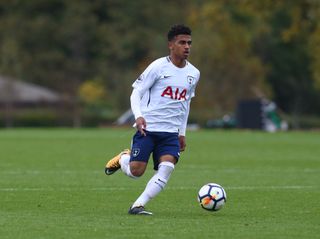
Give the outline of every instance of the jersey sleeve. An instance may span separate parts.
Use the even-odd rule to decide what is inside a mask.
[[[158,68],[156,62],[152,62],[139,77],[135,81],[132,85],[133,88],[139,91],[140,95],[143,96],[145,92],[149,90],[154,84],[158,79],[159,74],[158,72]]]
[[[188,119],[189,114],[190,110],[190,101],[188,101],[187,107],[183,120],[179,129],[179,134],[180,136],[184,136],[186,135],[186,131]]]
[[[130,97],[131,109],[134,115],[134,118],[137,119],[137,118],[142,116],[141,110],[140,108],[140,104],[142,96],[141,96],[139,91],[138,90],[134,88]]]
[[[187,107],[183,120],[179,129],[179,135],[184,136],[186,135],[186,131],[188,119],[189,114],[190,110],[190,107],[191,99],[188,102]],[[194,97],[195,95],[195,90],[197,85],[200,78],[200,71],[198,70],[195,71],[197,72],[195,82],[191,90],[191,98]]]
[[[195,97],[195,93],[196,87],[200,78],[200,72],[198,71],[197,77],[194,85],[191,90],[191,98]]]

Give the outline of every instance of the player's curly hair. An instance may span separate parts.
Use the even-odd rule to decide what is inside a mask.
[[[173,40],[175,36],[180,35],[191,35],[191,29],[188,27],[182,24],[175,24],[177,25],[173,25],[169,31],[167,35],[168,41],[169,41]]]

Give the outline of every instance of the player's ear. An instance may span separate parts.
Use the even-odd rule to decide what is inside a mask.
[[[173,41],[168,41],[168,47],[171,51],[173,48]]]

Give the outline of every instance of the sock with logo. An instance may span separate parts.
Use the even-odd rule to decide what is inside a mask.
[[[166,161],[159,164],[158,170],[154,175],[149,181],[144,191],[134,203],[132,207],[143,206],[144,206],[153,198],[163,190],[167,183],[174,169],[174,164]]]

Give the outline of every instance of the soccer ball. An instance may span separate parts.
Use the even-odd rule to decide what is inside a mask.
[[[198,193],[198,201],[200,204],[202,208],[211,211],[217,211],[221,209],[224,205],[226,202],[227,196],[225,191],[221,185],[214,183],[209,183],[203,186],[202,186]]]

